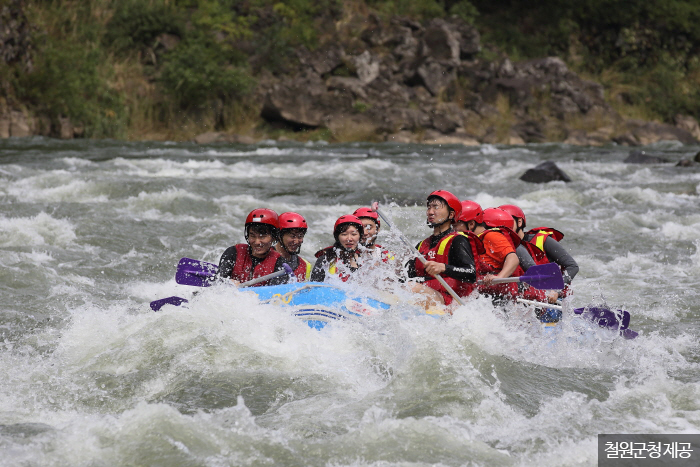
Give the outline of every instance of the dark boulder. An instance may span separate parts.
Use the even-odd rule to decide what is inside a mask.
[[[297,50],[297,56],[301,65],[308,67],[320,75],[326,75],[343,64],[344,53],[343,48],[336,44],[330,44],[311,52],[303,46]]]
[[[449,62],[455,65],[459,65],[460,53],[460,43],[461,35],[450,27],[444,20],[434,18],[424,32],[423,39],[424,43],[423,52],[425,56],[441,62]]]
[[[670,162],[669,160],[661,157],[648,155],[643,151],[637,150],[633,150],[623,162],[626,163],[649,164],[667,163]]]
[[[552,161],[546,161],[533,168],[527,170],[519,179],[531,183],[546,183],[552,181],[559,181],[570,182],[571,178],[564,172]]]
[[[297,130],[311,128],[316,128],[323,125],[328,115],[335,113],[342,114],[350,110],[352,105],[353,99],[351,92],[342,92],[337,94],[328,92],[326,86],[317,75],[312,75],[288,80],[283,83],[277,83],[267,90],[261,115],[265,119],[271,122],[280,122]]]
[[[689,167],[693,165],[693,163],[691,160],[687,159],[681,159],[676,165],[676,167]]]
[[[696,161],[694,162],[699,162],[700,164],[700,152],[698,152],[695,156],[694,160]]]

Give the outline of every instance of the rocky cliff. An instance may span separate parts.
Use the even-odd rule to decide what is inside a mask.
[[[700,128],[692,116],[678,115],[674,125],[623,118],[608,104],[603,85],[582,78],[570,70],[561,58],[551,57],[513,63],[506,56],[487,60],[482,50],[479,31],[458,19],[435,19],[423,24],[398,16],[386,22],[370,14],[335,23],[335,33],[314,50],[299,48],[284,73],[275,75],[262,68],[256,77],[257,87],[252,101],[258,120],[268,122],[241,136],[219,131],[201,135],[194,140],[203,143],[220,141],[247,142],[269,137],[263,128],[282,128],[293,132],[326,128],[332,141],[384,141],[474,145],[484,143],[521,144],[535,142],[558,141],[582,145],[600,145],[612,142],[628,145],[641,145],[669,139],[691,144],[700,139]],[[0,138],[40,135],[64,138],[80,137],[84,129],[62,116],[50,118],[36,113],[29,104],[0,99]],[[31,69],[31,29],[22,13],[19,0],[13,0],[0,9],[0,62],[13,63]],[[262,62],[265,57],[252,57],[251,62]]]

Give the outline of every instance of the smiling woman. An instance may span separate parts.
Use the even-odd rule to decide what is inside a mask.
[[[359,269],[360,265],[358,258],[360,254],[358,247],[362,238],[363,226],[362,221],[357,217],[353,215],[344,215],[336,220],[333,234],[336,242],[331,246],[321,250],[316,253],[317,260],[311,274],[311,280],[322,282],[326,277],[326,272],[331,275],[337,275],[343,281],[348,281],[353,273]]]

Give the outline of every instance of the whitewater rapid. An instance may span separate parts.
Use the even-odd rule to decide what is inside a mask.
[[[700,286],[700,167],[624,164],[628,147],[582,148],[558,144],[478,147],[375,144],[276,143],[198,146],[190,143],[126,143],[114,141],[62,141],[36,138],[0,140],[0,460],[0,465],[202,465],[379,466],[402,465],[596,465],[598,433],[700,433]],[[399,230],[416,243],[431,233],[425,224],[424,197],[434,189],[445,189],[487,207],[513,202],[526,212],[529,227],[552,226],[565,233],[562,243],[577,260],[581,270],[574,283],[571,307],[599,303],[630,311],[638,339],[626,340],[602,329],[583,333],[574,319],[564,321],[556,338],[541,332],[524,308],[504,312],[482,298],[471,298],[449,318],[415,314],[405,302],[360,321],[337,322],[317,332],[276,305],[260,303],[253,293],[218,287],[192,297],[193,288],[174,283],[177,260],[189,257],[217,263],[225,248],[241,241],[244,216],[257,206],[302,213],[311,225],[301,253],[306,258],[331,243],[334,219],[378,199]],[[545,160],[553,160],[573,181],[535,185],[517,180],[525,170]],[[693,157],[700,147],[663,143],[643,149],[673,160]],[[167,306],[155,314],[147,303],[171,295],[192,298],[188,308]],[[379,242],[401,255],[408,254],[395,234],[382,229]]]

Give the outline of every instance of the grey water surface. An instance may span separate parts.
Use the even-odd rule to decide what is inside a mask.
[[[252,146],[152,142],[64,141],[35,138],[0,140],[0,466],[224,466],[257,465],[322,466],[596,465],[598,433],[700,433],[700,164],[682,169],[671,164],[623,164],[629,147],[582,148],[558,144],[515,146],[450,146],[263,142]],[[471,299],[450,318],[402,313],[403,304],[363,322],[337,323],[316,332],[278,306],[260,303],[254,294],[225,290],[200,294],[188,308],[169,306],[154,314],[148,302],[172,295],[192,298],[192,288],[175,284],[174,273],[181,256],[215,262],[228,246],[243,241],[242,224],[247,212],[258,207],[302,213],[311,226],[301,253],[307,258],[331,243],[334,219],[376,199],[412,243],[431,234],[425,223],[425,196],[438,188],[489,207],[513,202],[525,210],[529,227],[551,226],[565,233],[562,243],[581,265],[568,306],[598,303],[630,311],[638,339],[627,341],[606,330],[582,327],[569,313],[555,335],[533,326],[528,310],[502,311],[483,298]],[[574,180],[530,185],[518,179],[526,169],[551,159]],[[642,149],[675,161],[693,157],[700,147],[664,143]],[[383,229],[378,240],[401,256],[407,254],[396,234]]]

